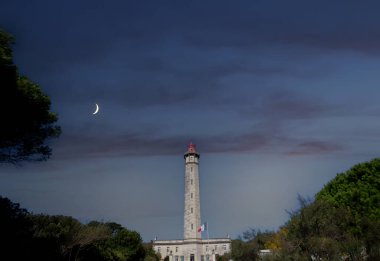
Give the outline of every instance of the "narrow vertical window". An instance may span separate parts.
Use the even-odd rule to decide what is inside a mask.
[[[193,193],[191,193],[191,198],[193,198]]]
[[[193,171],[193,167],[191,167],[191,173]]]
[[[191,213],[193,213],[193,208],[191,208]]]
[[[193,185],[193,179],[191,179],[191,185]]]
[[[191,228],[193,231],[193,224],[191,224]]]

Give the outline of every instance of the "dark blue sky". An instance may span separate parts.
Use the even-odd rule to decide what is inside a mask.
[[[187,1],[33,1],[3,0],[0,4],[0,26],[15,35],[14,60],[21,72],[40,85],[52,99],[52,110],[58,113],[63,132],[60,138],[51,142],[53,157],[47,162],[25,164],[21,167],[0,165],[0,193],[36,213],[61,214],[70,215],[84,222],[92,220],[114,221],[140,232],[146,242],[156,236],[162,239],[181,238],[183,219],[183,154],[189,141],[196,143],[201,156],[201,216],[209,222],[210,236],[223,236],[228,233],[234,237],[249,228],[276,229],[288,219],[286,211],[297,207],[297,194],[311,197],[339,172],[345,171],[354,164],[378,157],[380,137],[380,21],[378,1]],[[95,103],[100,104],[100,112],[94,116]]]

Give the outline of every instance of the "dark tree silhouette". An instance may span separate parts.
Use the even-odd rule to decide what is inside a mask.
[[[51,154],[51,148],[45,144],[49,137],[58,137],[60,133],[60,127],[55,125],[57,119],[57,115],[50,111],[50,98],[42,92],[39,86],[24,76],[19,75],[17,67],[13,62],[11,46],[13,42],[13,36],[0,28],[0,163],[16,163],[27,160],[46,160]]]
[[[7,198],[0,197],[0,260],[25,260],[30,253],[30,248],[32,236],[31,227],[32,229],[32,224],[27,217],[28,213],[26,209],[20,208],[20,205],[18,203],[14,203]]]

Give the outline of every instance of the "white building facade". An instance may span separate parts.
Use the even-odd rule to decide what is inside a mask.
[[[185,162],[185,193],[184,197],[185,201],[184,214],[184,240],[153,240],[153,246],[154,250],[161,255],[162,260],[168,256],[170,261],[215,261],[217,256],[220,256],[230,252],[231,248],[231,239],[228,237],[224,238],[202,239],[202,233],[198,231],[201,226],[200,203],[199,180],[199,174],[198,170],[199,164],[199,155],[196,151],[194,144],[190,143],[187,151],[184,156]]]

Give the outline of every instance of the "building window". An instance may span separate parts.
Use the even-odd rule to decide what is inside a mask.
[[[193,185],[193,179],[191,179],[191,185]]]
[[[179,258],[180,257],[176,256],[175,257],[175,261],[179,261],[178,257]]]
[[[201,261],[204,261],[204,257],[205,256],[201,255]]]
[[[191,167],[191,173],[193,171],[193,167]]]
[[[223,245],[223,250],[227,250],[227,246],[225,245]]]
[[[193,198],[193,193],[191,193],[191,198]]]
[[[193,208],[191,208],[191,213],[193,213]]]
[[[217,250],[217,245],[215,245],[215,250]]]
[[[176,247],[176,252],[178,252],[178,247]]]
[[[180,259],[182,261],[184,261],[184,256],[181,256]]]
[[[206,246],[206,253],[208,250],[208,246]]]
[[[170,247],[167,247],[167,251],[168,253],[170,249],[168,248]]]
[[[160,253],[160,247],[158,247],[157,250],[158,253]]]
[[[193,224],[191,224],[191,228],[193,231]]]

